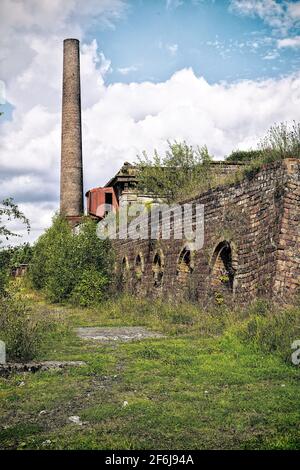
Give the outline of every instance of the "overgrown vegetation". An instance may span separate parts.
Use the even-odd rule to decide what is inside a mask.
[[[10,221],[17,221],[24,225],[29,233],[30,227],[29,221],[11,198],[7,198],[0,203],[0,340],[5,341],[7,356],[9,360],[30,360],[36,355],[40,341],[41,323],[31,316],[27,305],[18,298],[15,283],[11,289],[9,288],[11,268],[20,264],[29,262],[32,252],[28,243],[20,246],[3,246],[4,239],[8,242],[13,237],[20,237],[10,229]]]
[[[257,149],[243,150],[235,150],[224,160],[230,162],[241,162],[246,165],[239,170],[231,174],[223,174],[220,168],[210,165],[213,159],[206,146],[194,148],[186,143],[169,142],[169,147],[164,156],[160,156],[156,150],[152,159],[145,152],[139,157],[137,163],[139,178],[138,188],[141,192],[155,195],[169,202],[177,202],[196,195],[211,188],[225,184],[233,183],[247,177],[253,176],[264,164],[290,157],[300,158],[300,124],[294,121],[292,124],[282,123],[271,126],[266,135],[259,143]]]
[[[0,340],[5,342],[8,360],[13,361],[26,361],[34,359],[39,350],[40,343],[42,339],[42,335],[43,329],[41,320],[34,317],[27,303],[10,295],[8,295],[0,301]]]
[[[179,143],[175,141],[174,143],[168,142],[169,147],[164,156],[160,156],[155,150],[152,160],[145,151],[138,159],[137,167],[139,176],[138,181],[138,189],[145,194],[151,194],[162,198],[168,202],[176,201],[184,197],[196,188],[205,187],[209,184],[212,184],[213,174],[209,165],[212,159],[206,146],[194,148],[185,142]]]
[[[262,153],[262,157],[265,162],[283,159],[286,158],[300,158],[300,123],[293,120],[293,124],[289,124],[284,122],[271,126],[266,135],[260,142],[259,146]]]
[[[14,202],[12,198],[6,198],[0,202],[0,244],[4,243],[2,242],[4,237],[7,241],[11,237],[18,237],[19,235],[14,232],[9,228],[9,224],[12,220],[16,220],[21,222],[26,226],[28,233],[30,230],[30,225],[29,221],[24,214],[18,207]]]
[[[276,355],[291,365],[291,343],[300,336],[300,310],[299,306],[282,308],[264,299],[258,299],[246,306],[235,305],[234,303],[223,303],[217,306],[215,302],[205,308],[198,304],[185,301],[176,304],[169,302],[164,299],[150,300],[145,298],[137,299],[131,296],[123,295],[116,299],[107,300],[104,305],[98,306],[94,313],[94,321],[99,323],[98,307],[100,311],[101,320],[106,325],[142,325],[172,336],[198,336],[211,337],[224,335],[236,338],[246,344],[250,344],[259,351]]]
[[[26,251],[26,256],[29,257],[29,248],[24,246],[22,247],[12,247],[3,245],[4,240],[9,241],[13,237],[18,237],[20,236],[10,229],[10,225],[11,221],[18,221],[26,227],[28,232],[30,231],[30,225],[29,221],[23,213],[14,202],[12,198],[7,198],[0,202],[0,300],[2,295],[4,295],[5,289],[9,278],[9,274],[12,266],[12,262],[17,262],[16,253],[20,250],[23,254],[23,258]]]
[[[44,336],[44,344],[38,355],[39,360],[82,360],[87,364],[81,367],[33,374],[12,375],[9,379],[0,379],[0,428],[0,448],[37,449],[275,449],[299,449],[299,368],[291,363],[289,337],[293,340],[298,337],[299,309],[278,310],[261,300],[244,309],[233,306],[202,310],[201,306],[188,303],[172,304],[158,300],[137,299],[127,296],[105,301],[94,309],[81,309],[71,306],[52,306],[45,303],[39,294],[24,291],[22,296],[35,299],[31,307],[51,319],[56,318],[69,325],[66,333],[60,328]],[[75,328],[87,326],[142,326],[164,333],[163,338],[124,343],[102,344],[80,340],[76,335]],[[264,350],[260,346],[267,328],[272,327],[275,320],[276,351],[271,345],[272,339]],[[289,327],[284,355],[279,341],[282,327]],[[83,426],[74,425],[68,418],[74,415],[79,416]],[[249,326],[257,317],[260,323],[254,329]],[[279,318],[285,318],[280,327]]]
[[[109,240],[100,240],[96,234],[96,223],[88,218],[80,225],[78,233],[74,233],[66,220],[62,217],[56,216],[52,226],[40,237],[35,245],[29,271],[30,278],[34,287],[39,290],[43,290],[50,301],[55,302],[72,301],[84,307],[96,303],[105,296],[112,279],[113,254]]]
[[[234,150],[230,155],[225,158],[225,161],[230,162],[239,162],[248,163],[254,160],[260,159],[262,156],[262,151],[260,150]]]

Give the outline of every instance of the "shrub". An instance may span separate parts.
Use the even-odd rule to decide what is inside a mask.
[[[238,150],[234,152],[225,159],[228,161],[241,161],[248,162],[241,172],[241,177],[253,178],[264,164],[279,160],[286,158],[300,158],[300,123],[294,122],[290,124],[283,122],[271,126],[264,137],[260,141],[258,145],[258,150],[240,151]]]
[[[274,311],[271,309],[267,309],[267,304],[259,301],[257,314],[250,306],[249,315],[248,319],[237,327],[237,335],[244,341],[253,343],[257,347],[264,352],[269,353],[276,353],[285,361],[290,362],[291,352],[292,354],[291,345],[293,341],[300,338],[300,313],[299,308],[295,308],[279,309]]]
[[[73,290],[71,299],[72,303],[74,303],[83,307],[87,307],[95,305],[100,302],[105,298],[105,291],[108,286],[109,282],[107,277],[92,267],[83,271],[80,279]]]
[[[72,231],[66,219],[56,216],[52,226],[40,238],[34,247],[32,260],[30,264],[30,278],[34,287],[38,289],[43,289],[50,301],[57,302],[74,299],[80,299],[81,305],[89,305],[92,297],[100,299],[107,290],[106,288],[112,276],[113,254],[109,240],[100,240],[96,234],[96,223],[89,219],[85,220],[76,234]],[[99,290],[93,292],[94,288]],[[87,279],[90,274],[91,279]]]
[[[185,142],[180,143],[175,141],[174,143],[168,142],[169,147],[164,156],[161,156],[155,151],[153,158],[149,158],[146,152],[143,152],[142,156],[138,156],[137,168],[138,170],[138,188],[141,192],[155,195],[155,196],[164,198],[167,202],[172,202],[177,201],[185,197],[197,188],[197,191],[208,189],[213,182],[214,174],[209,165],[212,159],[206,146],[194,148]]]
[[[261,150],[236,150],[231,153],[225,160],[231,162],[248,162],[261,158],[262,154]]]
[[[0,298],[4,295],[5,291],[8,281],[9,277],[10,263],[12,250],[9,248],[5,248],[7,249],[1,249],[0,252]]]
[[[26,244],[14,247],[5,247],[0,250],[0,297],[4,295],[8,282],[10,273],[12,268],[24,263],[28,264],[30,260],[32,252],[32,249],[27,242]]]
[[[21,361],[25,361],[32,360],[37,354],[41,342],[43,327],[42,321],[32,316],[29,308],[25,303],[11,296],[7,296],[6,299],[2,298],[0,302],[0,339],[5,342],[8,360]]]
[[[264,161],[267,162],[291,157],[296,158],[300,158],[300,123],[294,122],[290,125],[284,122],[271,126],[266,135],[260,142],[260,147]]]
[[[31,260],[33,250],[29,243],[24,243],[23,245],[16,247],[11,250],[10,267],[16,267],[20,265],[21,264],[29,264]]]

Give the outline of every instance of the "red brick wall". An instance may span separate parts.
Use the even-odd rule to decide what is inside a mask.
[[[205,218],[205,236],[203,249],[191,253],[191,262],[188,266],[179,261],[180,254],[185,245],[185,240],[119,240],[115,241],[117,271],[121,271],[122,259],[127,256],[129,267],[122,284],[124,289],[139,295],[170,297],[172,299],[188,296],[202,300],[213,297],[220,299],[224,294],[233,295],[239,300],[246,301],[258,295],[266,295],[287,300],[296,293],[300,285],[300,240],[299,229],[300,207],[300,162],[293,159],[268,164],[256,174],[238,183],[213,189],[192,200],[197,203],[204,204]],[[216,246],[226,240],[231,248],[231,265],[234,270],[233,292],[231,294],[230,283],[222,273],[222,258],[214,255]],[[154,272],[158,267],[153,267],[153,261],[156,253],[160,253],[163,275],[161,283],[155,286]],[[143,260],[143,273],[136,275],[135,261],[138,254]]]

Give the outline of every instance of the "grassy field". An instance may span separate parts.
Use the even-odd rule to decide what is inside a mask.
[[[27,295],[34,311],[57,325],[45,334],[39,360],[79,360],[87,362],[85,366],[57,371],[19,374],[0,380],[0,448],[5,449],[243,449],[300,449],[300,370],[279,354],[264,351],[253,341],[246,342],[237,332],[253,313],[238,311],[204,311],[193,305],[172,306],[126,298],[108,302],[93,310],[83,310],[46,304],[43,300],[33,294]],[[165,334],[164,338],[127,343],[102,344],[80,340],[73,330],[79,326],[127,326],[144,326]],[[73,415],[79,416],[83,424],[79,426],[68,420]]]

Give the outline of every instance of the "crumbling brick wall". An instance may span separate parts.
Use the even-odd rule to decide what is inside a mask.
[[[225,295],[232,295],[240,301],[246,301],[257,296],[266,295],[287,301],[296,294],[300,286],[300,240],[299,229],[300,207],[300,165],[298,160],[289,159],[265,165],[256,173],[237,183],[216,188],[201,194],[191,201],[204,205],[205,222],[204,229],[204,246],[201,250],[190,251],[186,240],[129,240],[116,240],[114,244],[116,252],[116,270],[122,272],[122,284],[124,289],[139,295],[177,299],[185,296],[204,301],[210,298],[220,299]]]

